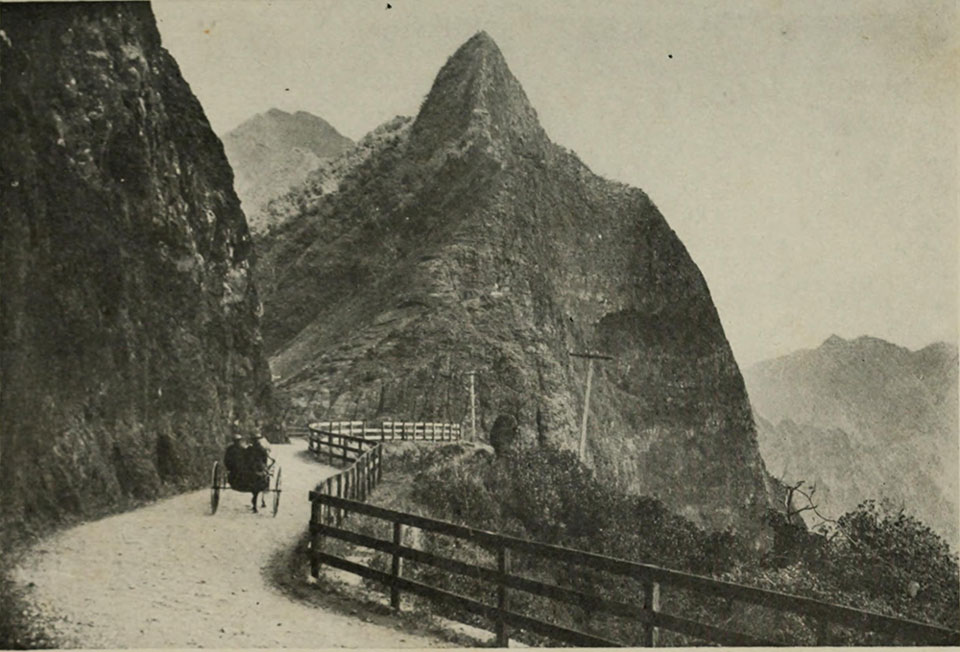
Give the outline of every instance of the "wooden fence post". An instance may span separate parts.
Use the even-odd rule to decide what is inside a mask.
[[[355,472],[355,476],[357,487],[357,494],[356,498],[359,502],[364,500],[363,489],[363,468],[362,459],[354,466]]]
[[[643,603],[643,609],[647,611],[649,617],[653,618],[660,608],[660,586],[658,582],[648,581],[644,580],[643,585],[644,594]],[[659,633],[657,628],[651,621],[644,625],[644,630],[643,645],[646,647],[656,647],[658,644]]]
[[[370,491],[371,490],[370,483],[370,475],[371,477],[370,468],[370,464],[371,458],[369,454],[365,454],[364,461],[364,477],[365,495],[369,497]]]
[[[375,487],[375,459],[376,451],[370,451],[370,453],[367,458],[367,483],[368,495]]]
[[[377,466],[377,481],[378,483],[382,481],[382,476],[383,460],[382,455],[383,451],[383,447],[382,445],[378,447],[377,452],[378,461]]]
[[[311,541],[310,545],[311,563],[311,576],[318,579],[320,568],[320,561],[318,555],[319,550],[322,545],[322,538],[320,535],[320,510],[322,506],[318,501],[313,501],[311,507],[311,519],[310,523]]]
[[[343,495],[343,478],[342,474],[337,474],[336,478],[337,490],[336,496],[342,499]],[[344,513],[342,507],[338,507],[336,510],[336,524],[339,528],[342,524],[343,518]]]
[[[398,522],[394,522],[393,527],[393,542],[395,547],[392,555],[391,572],[391,576],[395,579],[400,577],[402,570],[402,560],[399,554],[399,547],[402,543],[402,524]],[[392,582],[390,588],[390,603],[393,610],[399,611],[400,607],[400,597],[399,588],[395,582]]]
[[[509,647],[509,636],[504,614],[508,607],[508,600],[506,582],[506,576],[509,570],[509,549],[502,543],[498,548],[498,570],[499,576],[497,586],[497,604],[498,612],[495,625],[496,641],[496,646],[505,648]]]
[[[325,514],[322,514],[323,519],[322,519],[324,523],[328,524],[332,523],[332,512],[333,508],[329,505],[324,505]],[[332,495],[332,478],[327,478],[325,485],[326,485],[326,495]]]
[[[362,456],[358,471],[360,477],[359,488],[360,492],[359,500],[366,501],[367,495],[367,467],[368,457]]]

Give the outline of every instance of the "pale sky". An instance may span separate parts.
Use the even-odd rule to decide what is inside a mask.
[[[915,349],[936,340],[956,341],[958,304],[958,134],[960,63],[957,8],[955,2],[857,1],[548,1],[390,0],[340,0],[333,2],[289,0],[158,0],[153,3],[162,37],[219,134],[271,107],[310,111],[355,140],[396,114],[415,115],[441,65],[471,34],[485,29],[498,44],[553,141],[577,152],[595,173],[645,189],[679,235],[706,278],[740,366],[818,344],[833,333],[848,338],[869,334]]]

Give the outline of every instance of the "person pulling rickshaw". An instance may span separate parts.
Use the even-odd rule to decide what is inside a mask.
[[[254,513],[258,512],[258,496],[262,507],[266,507],[265,493],[274,492],[273,511],[275,516],[279,502],[280,484],[280,471],[278,467],[274,474],[275,461],[270,454],[269,444],[261,437],[251,435],[248,445],[244,445],[243,438],[240,434],[233,434],[232,443],[225,449],[222,466],[219,461],[214,463],[211,502],[211,509],[215,514],[219,501],[220,490],[228,487],[237,491],[252,493],[251,508]],[[273,476],[274,488],[269,487]]]

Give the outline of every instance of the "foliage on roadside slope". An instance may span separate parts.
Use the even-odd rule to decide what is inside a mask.
[[[417,453],[409,451],[390,460],[393,473],[399,471],[411,485],[402,497],[390,501],[390,506],[487,530],[838,603],[955,628],[958,617],[958,559],[938,536],[907,514],[868,502],[839,520],[848,536],[828,536],[808,532],[773,513],[770,518],[777,535],[773,551],[758,553],[732,532],[710,532],[667,510],[655,497],[623,495],[596,482],[592,472],[581,464],[573,453],[549,448],[522,449],[497,459],[491,452],[452,445]],[[758,636],[798,644],[815,644],[815,623],[799,616],[778,613],[765,607],[735,604],[665,587],[661,595],[662,610]],[[514,573],[637,605],[642,588],[635,582],[602,573],[564,567],[549,561],[515,554],[511,561]],[[640,628],[622,619],[599,616],[548,600],[511,592],[511,608],[527,615],[634,644],[640,641]],[[412,531],[406,544],[471,563],[496,566],[492,552],[447,537]],[[493,591],[474,580],[411,563],[404,566],[406,576],[487,602]],[[876,636],[835,627],[837,644],[874,644],[880,642]],[[663,644],[690,644],[694,641],[664,633]],[[362,523],[383,538],[390,538],[384,524]],[[479,620],[440,608],[444,614],[482,624]],[[520,638],[534,644],[548,642],[521,632]],[[389,565],[385,558],[374,561],[386,571]],[[912,581],[919,586],[915,595],[910,595]]]

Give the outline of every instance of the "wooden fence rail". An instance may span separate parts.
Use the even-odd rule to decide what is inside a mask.
[[[285,425],[284,428],[284,433],[289,437],[309,437],[311,431],[308,426],[303,426]]]
[[[366,500],[369,494],[382,481],[383,447],[379,442],[371,443],[361,439],[349,437],[369,445],[353,460],[351,465],[317,485],[317,489],[334,498],[347,499],[353,502]],[[319,522],[325,518],[341,523],[345,515],[344,510],[324,506],[319,502],[311,502],[311,523]],[[319,559],[314,556],[311,559],[311,572],[315,578],[319,574]],[[311,549],[315,550],[319,549],[317,534],[311,525]],[[311,437],[311,447],[314,441]]]
[[[526,629],[566,643],[582,646],[615,646],[621,643],[510,611],[508,589],[577,605],[588,611],[629,618],[644,625],[644,645],[657,646],[659,630],[669,630],[701,640],[732,646],[778,645],[783,644],[659,611],[660,587],[686,588],[702,595],[725,598],[813,618],[817,623],[818,645],[829,645],[831,624],[881,633],[893,641],[934,645],[960,645],[960,632],[941,627],[892,617],[797,596],[745,586],[602,555],[516,538],[363,503],[367,493],[358,490],[373,471],[368,470],[365,477],[359,470],[352,485],[328,480],[311,493],[311,571],[316,578],[323,563],[388,585],[393,608],[399,608],[399,591],[405,591],[486,617],[494,622],[498,646],[507,646],[510,627]],[[644,588],[642,604],[623,603],[510,573],[510,551],[522,552],[550,560],[603,571],[638,580]],[[402,545],[403,527],[413,527],[469,541],[497,553],[497,568],[467,563]],[[402,577],[402,558],[486,582],[496,587],[497,605],[491,605]],[[387,573],[323,552],[323,537],[331,537],[392,555],[391,572]],[[346,513],[364,514],[393,524],[393,540],[380,539],[341,528]],[[378,479],[382,469],[377,445],[376,472]]]
[[[360,458],[362,454],[378,443],[374,440],[369,440],[362,437],[313,429],[311,425],[308,440],[308,449],[319,459],[325,458],[329,461],[339,461],[343,463],[353,462]]]
[[[430,422],[406,422],[388,421],[375,424],[362,421],[325,421],[313,423],[308,426],[310,430],[320,431],[359,437],[370,440],[389,441],[456,441],[461,439],[461,424]]]

